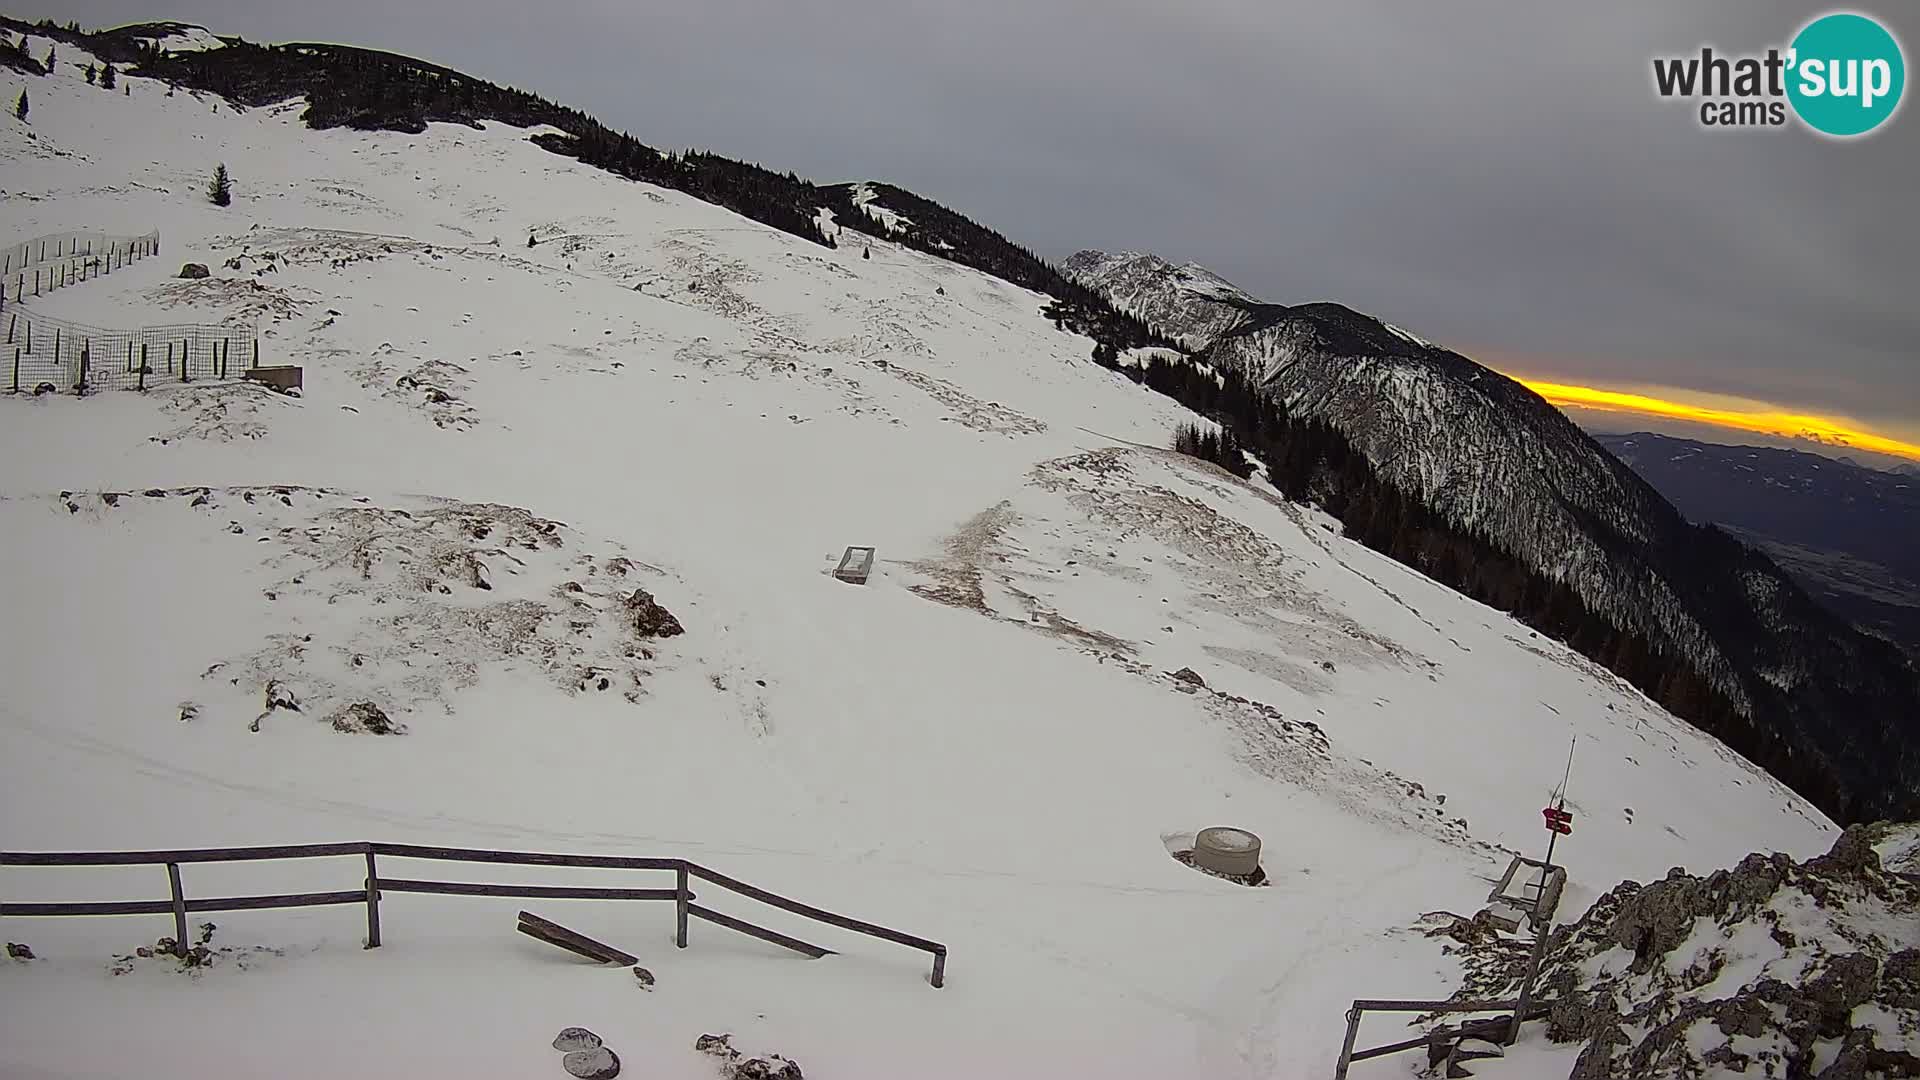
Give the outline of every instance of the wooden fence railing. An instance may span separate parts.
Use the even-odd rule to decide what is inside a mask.
[[[946,945],[791,900],[684,859],[538,853],[364,842],[350,843],[118,852],[0,852],[0,866],[166,866],[171,896],[167,900],[45,903],[0,902],[0,917],[84,916],[174,914],[176,950],[184,956],[188,949],[187,913],[365,904],[368,949],[381,945],[380,904],[384,892],[526,898],[673,901],[676,909],[676,946],[687,948],[689,918],[697,918],[819,959],[832,951],[694,903],[690,882],[693,876],[744,897],[834,927],[890,941],[932,954],[931,985],[943,987],[947,951]],[[185,864],[338,857],[363,856],[367,873],[359,889],[335,891],[193,899],[185,894],[179,867]],[[557,867],[674,871],[673,888],[627,888],[477,883],[380,877],[376,856],[407,859]]]

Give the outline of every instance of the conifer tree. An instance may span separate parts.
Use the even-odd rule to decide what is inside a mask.
[[[29,109],[29,103],[27,91],[23,87],[16,102],[15,114],[18,119],[24,122],[28,119]]]
[[[90,62],[85,70],[85,75],[86,79],[90,85],[96,83],[98,76],[97,68]]]
[[[214,205],[224,207],[229,206],[231,202],[231,179],[224,163],[220,163],[217,167],[208,188],[208,198]]]
[[[110,91],[116,87],[116,71],[114,65],[109,61],[102,70],[99,84],[101,88]]]
[[[57,57],[56,48],[50,43],[44,64],[44,73],[50,75],[54,73]]]

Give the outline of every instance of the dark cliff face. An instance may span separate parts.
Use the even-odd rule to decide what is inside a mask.
[[[1768,558],[1718,531],[1691,524],[1652,487],[1553,407],[1514,381],[1393,325],[1333,303],[1265,304],[1199,267],[1176,267],[1153,256],[1082,252],[1065,263],[1067,271],[1186,346],[1216,370],[1239,370],[1299,418],[1323,420],[1340,430],[1382,473],[1455,526],[1487,536],[1543,575],[1571,586],[1590,607],[1688,663],[1798,760],[1816,761],[1832,790],[1815,800],[1841,816],[1909,811],[1920,801],[1920,678],[1895,647],[1858,631],[1814,602]]]

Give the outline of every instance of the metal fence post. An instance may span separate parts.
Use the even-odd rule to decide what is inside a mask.
[[[187,926],[185,903],[178,863],[167,863],[176,930],[175,951],[177,956],[184,959],[188,955]]]
[[[256,369],[260,366],[259,361],[259,338],[255,336],[252,342],[252,354],[251,367]]]
[[[380,948],[381,940],[378,905],[379,901],[379,879],[377,874],[375,856],[370,843],[365,856],[367,871],[366,879],[368,934],[365,948]]]
[[[144,392],[146,376],[149,372],[148,357],[148,347],[147,343],[142,343],[139,352],[139,364],[137,380],[137,389]]]
[[[21,354],[21,349],[16,346],[14,352],[12,371],[12,392],[16,394],[20,391],[19,374]]]
[[[944,974],[947,955],[944,950],[934,954],[934,958],[930,980],[931,984],[934,988],[940,988],[944,986]]]
[[[676,946],[684,949],[688,946],[689,886],[687,866],[683,860],[676,868]]]

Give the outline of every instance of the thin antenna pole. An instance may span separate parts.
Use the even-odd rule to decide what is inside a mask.
[[[1570,782],[1571,767],[1577,742],[1577,734],[1570,744],[1569,756],[1562,784],[1556,797],[1556,809],[1564,810],[1566,790]],[[1552,865],[1552,856],[1559,832],[1555,830],[1550,833],[1549,845],[1544,862],[1549,869]],[[1543,882],[1548,871],[1543,870]]]
[[[1570,742],[1569,755],[1562,784],[1559,791],[1559,808],[1564,808],[1564,798],[1570,779],[1571,768],[1577,743],[1577,734]]]

